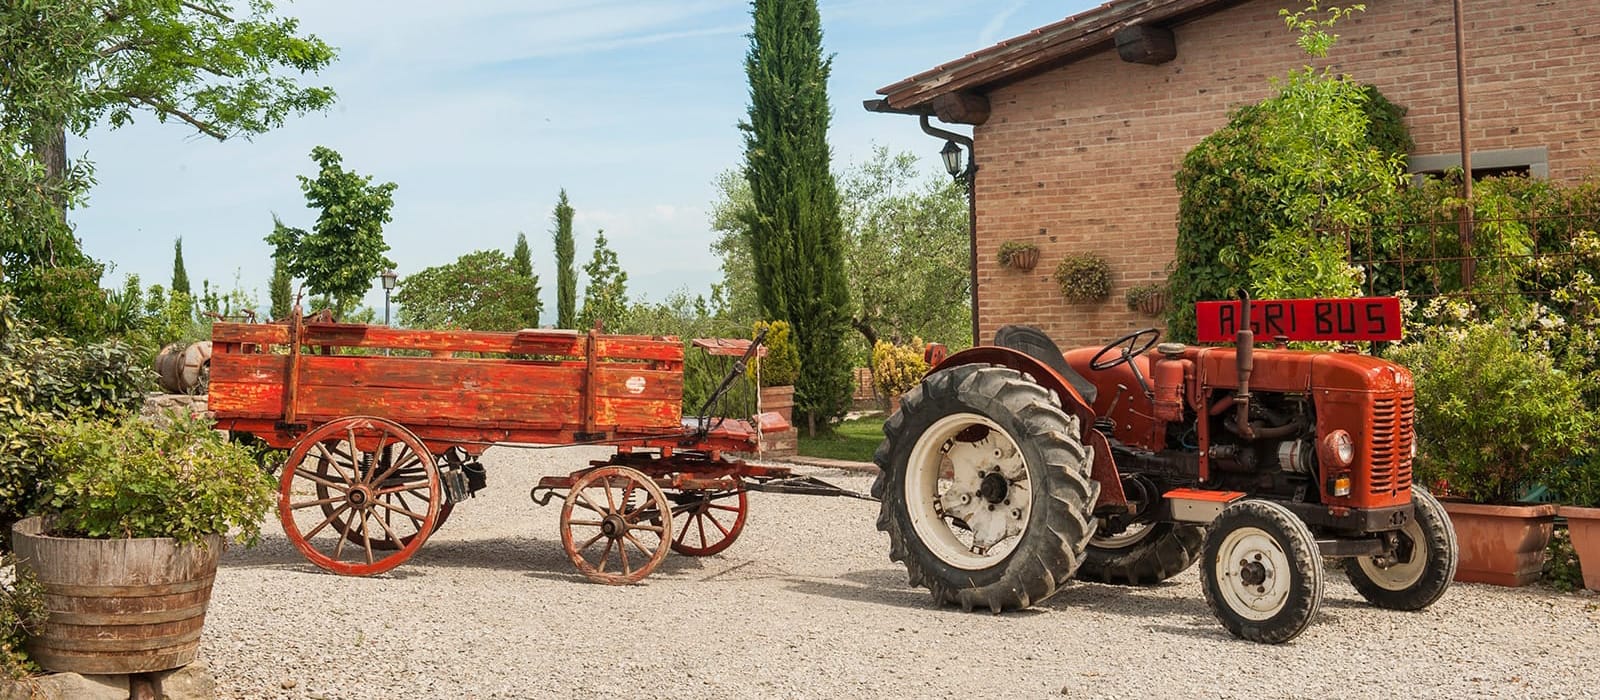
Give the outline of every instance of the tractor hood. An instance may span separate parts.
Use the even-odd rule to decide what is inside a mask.
[[[1251,391],[1306,392],[1316,390],[1338,390],[1379,393],[1412,392],[1414,384],[1409,370],[1392,362],[1367,355],[1266,349],[1257,347],[1254,351],[1254,368],[1251,378]],[[1186,355],[1195,362],[1197,377],[1204,386],[1219,387],[1237,384],[1236,351],[1231,347],[1188,348]]]

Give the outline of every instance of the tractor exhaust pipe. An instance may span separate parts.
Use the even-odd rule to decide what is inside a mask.
[[[1251,440],[1257,437],[1249,419],[1250,397],[1250,378],[1253,371],[1253,331],[1251,325],[1251,301],[1247,290],[1241,288],[1238,293],[1241,304],[1240,325],[1236,335],[1236,353],[1238,381],[1238,387],[1234,397],[1237,433],[1242,439]]]

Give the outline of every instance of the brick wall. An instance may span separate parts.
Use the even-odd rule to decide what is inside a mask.
[[[1162,279],[1174,251],[1178,199],[1172,176],[1186,151],[1225,122],[1230,109],[1271,95],[1270,79],[1306,62],[1277,13],[1283,2],[1255,0],[1174,28],[1178,58],[1159,67],[1124,63],[1110,50],[989,93],[993,116],[976,130],[980,314],[980,336],[986,339],[1007,322],[1039,324],[1063,346],[1098,344],[1136,328],[1160,323],[1125,307],[1124,294],[1129,287]],[[1600,0],[1476,0],[1467,4],[1468,85],[1473,151],[1546,146],[1552,179],[1579,179],[1600,165],[1600,29]],[[1378,86],[1388,98],[1410,110],[1406,120],[1417,145],[1413,155],[1449,154],[1458,151],[1452,10],[1451,0],[1384,0],[1336,27],[1342,38],[1329,58],[1336,69]],[[1062,256],[1082,250],[1098,251],[1113,268],[1114,291],[1109,301],[1092,305],[1067,305],[1049,276]],[[1036,241],[1043,251],[1038,267],[1027,274],[999,267],[994,257],[1000,242],[1012,239]]]

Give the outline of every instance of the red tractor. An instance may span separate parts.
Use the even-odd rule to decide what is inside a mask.
[[[871,492],[882,501],[877,527],[889,534],[892,558],[905,564],[911,584],[927,587],[939,603],[1000,611],[1027,607],[1055,594],[1070,578],[1138,586],[1164,581],[1199,561],[1206,601],[1223,626],[1237,637],[1264,643],[1284,643],[1305,630],[1323,598],[1324,558],[1339,558],[1352,585],[1374,606],[1402,610],[1425,609],[1443,594],[1454,578],[1458,545],[1450,522],[1435,497],[1412,483],[1414,401],[1412,377],[1404,367],[1364,354],[1283,350],[1288,340],[1377,340],[1398,338],[1399,312],[1396,299],[1256,301],[1201,303],[1200,340],[1236,340],[1233,348],[1161,343],[1154,327],[1131,333],[1105,346],[1062,352],[1043,332],[1023,325],[1001,328],[993,343],[940,359],[884,426],[886,438],[874,457],[881,470]],[[1254,348],[1254,333],[1268,333],[1280,348]]]

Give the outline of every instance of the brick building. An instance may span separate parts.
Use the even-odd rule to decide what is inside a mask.
[[[1299,0],[1117,0],[887,86],[865,104],[870,111],[936,116],[943,122],[973,125],[979,334],[986,341],[1004,323],[1038,324],[1064,346],[1102,343],[1131,329],[1160,324],[1123,304],[1127,288],[1162,280],[1174,253],[1178,196],[1172,177],[1186,151],[1226,122],[1229,110],[1272,95],[1271,79],[1308,62],[1277,12]],[[1466,75],[1474,172],[1515,170],[1558,179],[1580,179],[1600,165],[1600,0],[1465,0]],[[1378,0],[1334,29],[1341,37],[1328,59],[1333,68],[1376,86],[1391,100],[1409,110],[1406,121],[1416,145],[1409,162],[1414,172],[1459,166],[1455,37],[1452,0]],[[1112,267],[1113,295],[1100,304],[1067,304],[1049,276],[1062,256],[1085,250],[1101,253]],[[1008,239],[1036,242],[1043,252],[1037,268],[1026,273],[1000,267],[995,258],[999,245]]]

